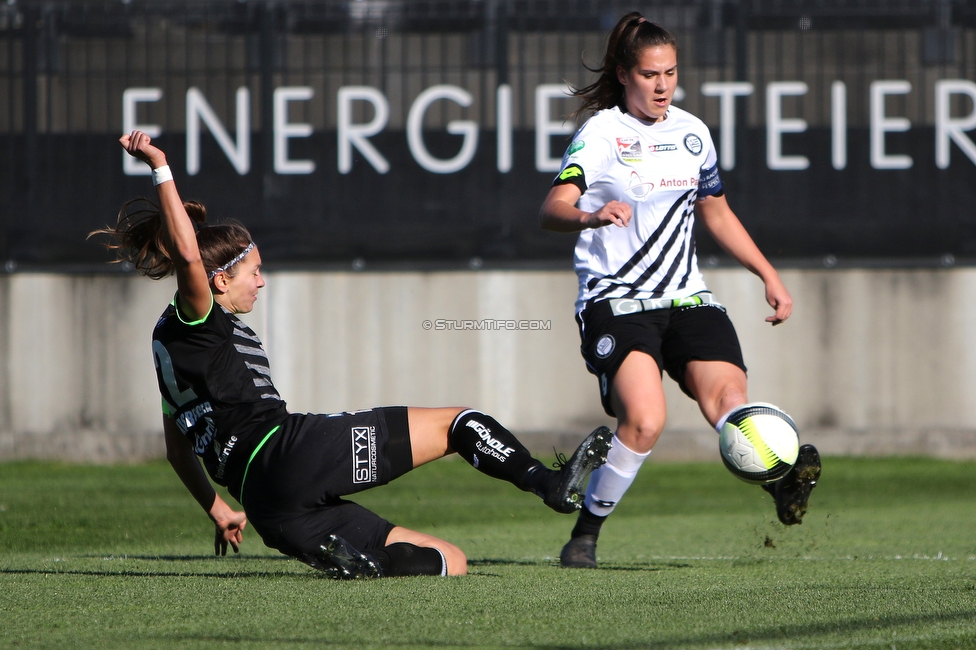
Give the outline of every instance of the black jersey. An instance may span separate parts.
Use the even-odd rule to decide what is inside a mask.
[[[287,417],[287,410],[271,380],[268,357],[260,340],[251,328],[217,303],[213,304],[209,314],[201,320],[189,322],[179,313],[174,300],[163,313],[153,332],[153,351],[159,386],[165,411],[174,417],[178,429],[191,440],[196,454],[202,458],[208,472],[216,483],[229,487],[236,497],[249,456],[264,436]]]

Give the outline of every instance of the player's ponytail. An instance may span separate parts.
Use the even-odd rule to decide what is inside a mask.
[[[648,21],[638,12],[632,12],[621,18],[608,37],[606,51],[601,68],[594,69],[584,65],[589,71],[600,73],[600,77],[593,84],[573,91],[573,95],[583,98],[580,108],[573,115],[577,116],[588,111],[596,111],[617,106],[623,109],[625,88],[616,75],[618,66],[627,71],[637,65],[640,54],[645,48],[672,45],[677,53],[677,42],[672,33],[655,23]]]
[[[126,202],[119,212],[116,226],[93,231],[87,236],[108,235],[111,240],[104,245],[109,249],[116,252],[116,258],[112,263],[128,262],[134,265],[137,271],[153,279],[161,279],[173,273],[174,265],[165,250],[163,239],[162,217],[158,205],[146,199],[140,198]],[[200,204],[190,204],[201,208],[190,207],[187,211],[195,222],[199,222],[205,219],[205,209]]]
[[[165,250],[161,212],[156,204],[146,199],[141,198],[127,202],[120,210],[116,226],[93,231],[88,235],[107,235],[112,239],[104,246],[116,252],[117,258],[112,263],[128,262],[133,264],[138,272],[152,279],[160,279],[171,275],[175,271],[175,266]],[[238,223],[230,222],[209,226],[205,225],[207,212],[203,204],[193,201],[183,202],[184,208],[197,229],[197,241],[204,266],[208,273],[225,265],[241,253],[252,241],[247,229]],[[236,269],[231,267],[224,271],[232,277]]]

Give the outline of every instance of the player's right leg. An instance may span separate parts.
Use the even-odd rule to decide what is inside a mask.
[[[635,479],[638,471],[662,432],[666,418],[666,406],[660,370],[654,358],[640,351],[631,351],[621,364],[612,381],[610,400],[613,411],[618,416],[618,426],[606,464],[594,472],[590,479],[582,509],[569,541],[562,550],[560,557],[562,566],[578,568],[596,568],[595,552],[597,539],[604,522]]]
[[[414,467],[456,451],[469,464],[485,474],[509,482],[523,490],[531,492],[541,497],[547,506],[561,513],[574,512],[580,508],[583,498],[583,489],[591,473],[605,462],[612,435],[606,427],[600,427],[588,436],[569,459],[561,463],[556,471],[547,468],[529,452],[513,434],[491,416],[472,409],[448,408],[427,409],[410,407],[408,411],[410,435]]]

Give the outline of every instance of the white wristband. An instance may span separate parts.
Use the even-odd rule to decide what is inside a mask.
[[[153,185],[157,186],[165,182],[173,180],[173,175],[168,164],[152,170],[152,175]]]

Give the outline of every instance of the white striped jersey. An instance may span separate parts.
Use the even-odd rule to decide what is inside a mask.
[[[232,313],[215,302],[206,318],[190,323],[178,312],[175,299],[159,319],[153,333],[153,349],[159,387],[165,412],[174,418],[177,427],[192,443],[196,454],[201,457],[211,477],[219,484],[228,486],[234,495],[239,487],[243,471],[250,454],[264,436],[287,417],[287,409],[271,379],[268,357],[261,341],[252,329]]]
[[[583,192],[577,207],[592,213],[613,199],[631,204],[633,217],[626,229],[612,225],[581,231],[575,250],[575,267],[580,284],[576,308],[577,314],[590,302],[612,298],[685,298],[706,289],[697,262],[693,229],[696,199],[723,193],[714,146],[707,125],[687,111],[671,106],[664,120],[648,124],[617,108],[598,111],[579,129],[565,154],[554,184],[573,183]]]

